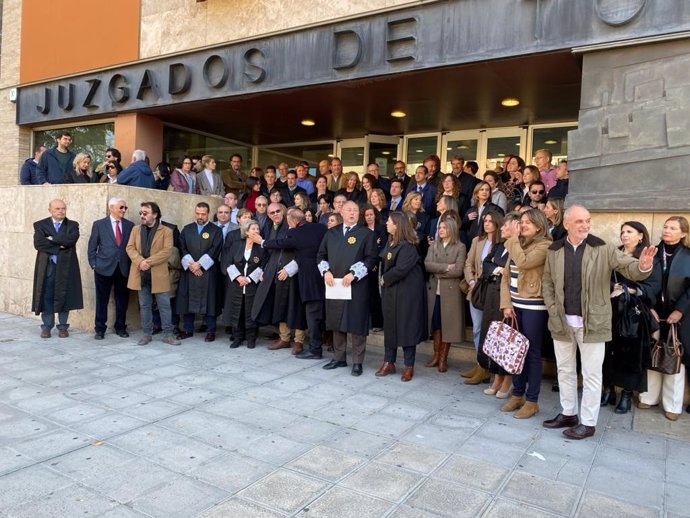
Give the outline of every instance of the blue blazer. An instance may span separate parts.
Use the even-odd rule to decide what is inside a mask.
[[[435,215],[436,211],[435,202],[435,198],[437,193],[437,189],[427,181],[427,182],[421,193],[422,197],[422,205],[426,213],[430,215]],[[412,182],[411,182],[406,191],[405,194],[406,195],[410,192],[417,191],[417,184]]]
[[[126,247],[132,230],[134,226],[132,222],[126,219],[121,219],[122,240],[119,248],[116,244],[115,236],[109,215],[105,218],[97,220],[93,222],[91,233],[88,244],[88,257],[89,265],[99,274],[105,276],[110,276],[114,274],[115,270],[119,267],[121,273],[124,277],[128,277],[131,263],[131,261],[126,251]]]

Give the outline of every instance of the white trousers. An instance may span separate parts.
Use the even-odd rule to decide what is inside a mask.
[[[605,354],[605,342],[589,343],[583,343],[584,328],[570,328],[569,330],[570,337],[569,341],[554,340],[554,346],[557,366],[561,405],[563,414],[569,416],[578,415],[577,372],[576,351],[579,346],[582,365],[583,391],[580,418],[581,423],[588,426],[596,426],[600,407],[602,380],[602,366]]]
[[[639,395],[640,402],[650,405],[657,405],[661,400],[664,411],[679,414],[683,412],[683,406],[685,375],[685,366],[681,364],[680,373],[673,375],[663,374],[656,371],[647,370],[648,382],[648,391]]]

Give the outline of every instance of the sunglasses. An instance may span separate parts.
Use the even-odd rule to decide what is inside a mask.
[[[530,191],[531,194],[538,194],[542,195],[546,192],[544,190],[540,190],[538,191]]]
[[[128,207],[123,205],[124,206],[119,206],[119,208],[118,206],[119,210],[126,210],[124,211],[128,210]]]
[[[268,205],[264,204],[255,204],[257,208],[258,207],[265,207]]]
[[[117,168],[113,165],[109,165],[108,167],[107,165],[107,169],[111,170],[115,170]]]
[[[269,212],[269,215],[273,215],[280,214],[281,212],[281,210],[277,210]]]

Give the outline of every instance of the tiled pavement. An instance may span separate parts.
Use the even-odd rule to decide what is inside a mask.
[[[287,350],[268,352],[263,341],[255,350],[229,349],[225,338],[208,345],[200,337],[184,341],[182,347],[169,347],[156,340],[145,348],[134,345],[138,336],[125,340],[109,334],[99,343],[89,334],[73,330],[71,338],[40,340],[37,321],[0,313],[0,517],[152,516],[275,517],[416,517],[423,516],[544,517],[557,516],[608,517],[690,516],[690,443],[665,436],[632,431],[632,415],[618,416],[603,408],[596,436],[581,442],[566,441],[559,432],[542,429],[541,421],[558,413],[557,396],[545,382],[538,417],[522,422],[499,412],[500,401],[460,382],[457,361],[446,375],[420,366],[412,383],[401,383],[397,375],[378,380],[373,374],[381,359],[381,349],[369,349],[363,377],[351,377],[348,369],[324,372],[321,361],[296,361]],[[687,413],[673,427],[690,427]]]

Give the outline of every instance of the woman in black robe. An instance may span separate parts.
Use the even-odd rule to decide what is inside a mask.
[[[222,270],[228,274],[229,284],[226,291],[225,306],[225,324],[233,328],[234,338],[229,348],[238,348],[246,338],[248,348],[252,349],[255,347],[258,328],[251,316],[251,311],[254,299],[263,271],[265,260],[265,252],[260,245],[255,244],[247,236],[254,233],[260,234],[259,224],[254,219],[243,222],[241,229],[241,237],[233,242],[228,253],[222,256]]]
[[[381,282],[383,298],[384,326],[384,343],[385,349],[384,362],[375,375],[380,377],[395,373],[395,364],[398,347],[402,347],[404,355],[404,369],[401,376],[402,382],[410,381],[414,374],[416,346],[428,336],[426,325],[426,287],[420,257],[417,251],[417,236],[408,216],[398,212],[392,212],[387,222],[389,241],[381,254],[382,262],[382,277]]]

